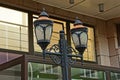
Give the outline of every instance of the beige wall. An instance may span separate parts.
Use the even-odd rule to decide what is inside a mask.
[[[107,22],[107,35],[109,47],[109,51],[110,53],[109,52],[110,56],[110,61],[111,63],[110,62],[111,66],[116,67],[120,67],[120,49],[117,44],[117,39],[116,28],[115,24],[118,23],[120,23],[120,18],[117,18],[109,20]]]
[[[108,42],[106,32],[106,25],[105,21],[98,20],[97,22],[96,31],[96,43],[97,53],[98,63],[102,65],[110,66],[109,52],[108,46]]]
[[[47,9],[46,10],[48,13],[49,14],[53,16],[69,20],[74,20],[76,16],[77,15],[81,20],[82,21],[86,23],[94,26],[95,28],[95,36],[96,46],[96,50],[98,62],[98,64],[109,66],[113,66],[113,64],[118,67],[119,65],[118,66],[118,61],[114,60],[117,59],[115,55],[114,57],[112,56],[113,52],[115,54],[119,53],[120,54],[118,51],[120,50],[118,48],[116,53],[115,43],[115,39],[114,32],[111,31],[115,31],[113,23],[112,25],[108,24],[111,22],[109,20],[106,25],[106,21],[104,20],[99,19],[84,15],[63,10],[62,9],[49,6],[45,5],[35,2],[34,2],[31,0],[0,0],[0,4],[2,4],[4,6],[8,5],[18,9],[23,9],[21,10],[29,11],[37,13],[39,13],[40,9],[41,11],[43,7]],[[109,48],[108,46],[109,44]],[[109,53],[110,51],[110,55]]]

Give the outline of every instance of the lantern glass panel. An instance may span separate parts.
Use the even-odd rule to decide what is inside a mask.
[[[72,38],[75,46],[79,45],[79,39],[78,35],[74,33],[73,35],[72,33]]]
[[[87,34],[84,32],[83,31],[80,35],[81,45],[83,47],[87,47]]]
[[[36,29],[36,34],[37,40],[43,40],[44,38],[44,32],[42,27],[40,26],[36,26],[35,31]]]
[[[52,28],[53,28],[50,24],[47,28],[46,26],[46,32],[45,30],[46,35],[44,36],[46,36],[46,40],[50,40],[52,33]]]

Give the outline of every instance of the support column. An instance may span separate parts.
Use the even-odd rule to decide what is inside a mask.
[[[30,11],[28,14],[28,42],[29,54],[34,54],[34,41],[33,38],[34,40],[33,35],[33,16],[31,15],[33,15]]]

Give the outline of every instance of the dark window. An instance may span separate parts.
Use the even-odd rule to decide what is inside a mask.
[[[120,47],[120,24],[117,24],[116,27],[117,35],[118,47]]]

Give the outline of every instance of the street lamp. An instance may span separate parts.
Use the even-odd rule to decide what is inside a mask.
[[[68,46],[67,44],[67,40],[65,39],[65,35],[63,30],[61,31],[60,32],[60,37],[59,44],[56,45],[56,44],[51,47],[51,48],[46,50],[46,48],[50,42],[51,36],[52,36],[53,28],[53,21],[51,21],[48,17],[50,16],[44,11],[46,10],[43,10],[40,15],[38,19],[34,21],[34,26],[35,34],[37,39],[37,43],[41,48],[43,51],[43,57],[45,60],[45,55],[48,54],[53,61],[57,64],[61,64],[62,70],[62,80],[69,80],[68,75],[68,63],[72,63],[70,62],[75,59],[72,59],[72,57],[77,57],[81,58],[82,61],[83,59],[83,53],[85,50],[87,46],[88,35],[87,34],[88,30],[87,28],[83,26],[83,24],[78,18],[75,20],[74,27],[75,28],[71,29],[71,33],[73,41],[74,44],[76,49],[79,53],[79,54],[74,55],[73,56],[71,51],[75,52],[76,54],[76,52],[73,48]],[[54,52],[51,51],[53,48]],[[58,52],[55,50],[59,50]]]

